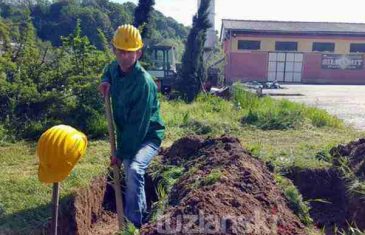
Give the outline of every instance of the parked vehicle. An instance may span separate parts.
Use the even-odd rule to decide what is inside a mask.
[[[174,46],[162,45],[156,45],[148,48],[147,52],[150,59],[152,63],[151,68],[147,70],[151,75],[155,77],[160,91],[164,94],[167,94],[171,92],[171,88],[173,83],[177,77],[177,68],[175,56],[176,50]]]

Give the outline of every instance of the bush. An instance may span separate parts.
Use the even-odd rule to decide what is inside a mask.
[[[40,42],[36,39],[34,29],[30,21],[21,24],[24,29],[20,38],[17,42],[25,47],[20,47],[15,60],[9,56],[0,59],[0,97],[1,105],[0,122],[6,133],[11,135],[18,139],[37,139],[46,130],[53,125],[60,124],[70,125],[81,130],[91,137],[99,137],[106,133],[106,122],[104,116],[104,108],[97,90],[100,75],[104,66],[110,59],[106,52],[98,50],[91,45],[87,37],[82,37],[80,25],[77,25],[74,33],[63,39],[63,45],[58,48],[54,48],[47,44]],[[0,137],[5,132],[0,130]]]
[[[86,120],[85,131],[89,137],[94,138],[98,138],[103,137],[108,133],[108,129],[106,117],[97,113],[91,116]]]
[[[46,129],[42,123],[38,121],[30,121],[25,127],[21,135],[23,137],[21,138],[30,139],[37,139],[41,136],[42,132],[46,130]]]
[[[62,124],[62,122],[58,120],[41,120],[37,121],[30,121],[23,123],[23,125],[18,127],[19,129],[20,130],[15,130],[15,136],[20,137],[27,140],[37,140],[42,134],[42,133],[53,126]]]

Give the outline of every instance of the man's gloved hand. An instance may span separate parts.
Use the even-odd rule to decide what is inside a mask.
[[[120,166],[121,164],[120,158],[119,160],[117,157],[112,156],[111,159],[110,165],[112,166],[115,165]]]
[[[102,82],[99,86],[98,88],[103,97],[106,97],[108,95],[110,88],[110,83],[108,82]]]

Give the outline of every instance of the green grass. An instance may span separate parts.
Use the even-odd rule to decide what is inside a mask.
[[[339,235],[365,235],[365,232],[360,230],[357,226],[358,225],[348,224],[348,228],[346,230],[335,228],[334,234]]]
[[[126,224],[126,228],[122,231],[121,231],[117,234],[122,235],[137,235],[137,234],[139,235],[140,234],[139,229],[136,228],[133,224],[134,223],[129,222]]]
[[[210,173],[207,175],[202,177],[196,178],[198,179],[189,186],[193,189],[197,189],[206,186],[212,185],[220,181],[220,180],[224,175],[221,169],[212,169]],[[187,174],[192,175],[196,172],[197,168],[195,167],[194,167],[188,171]]]
[[[346,182],[346,188],[347,194],[353,196],[357,195],[363,199],[365,199],[365,182],[362,178],[357,176],[353,169],[350,165],[350,162],[348,157],[344,157],[340,155],[338,153],[332,158],[334,167],[339,171],[344,182]]]
[[[151,163],[148,170],[148,174],[158,183],[156,188],[156,192],[158,196],[158,201],[153,204],[152,206],[150,218],[151,221],[156,221],[159,216],[162,215],[168,204],[168,194],[173,186],[179,179],[183,175],[184,171],[184,167],[180,166],[180,167],[170,165],[166,165],[162,164],[160,157],[154,159]]]
[[[26,231],[31,228],[43,225],[50,216],[50,204],[52,196],[52,186],[40,183],[37,176],[38,167],[37,158],[35,154],[35,144],[20,142],[21,143],[11,144],[0,146],[0,203],[0,232],[8,229]],[[107,165],[108,161],[107,157],[108,146],[106,142],[100,141],[90,143],[87,154],[79,163],[71,173],[61,185],[60,196],[64,198],[76,189],[88,185],[93,177],[106,173]]]
[[[211,172],[200,181],[200,186],[207,186],[212,185],[219,181],[223,175],[222,171],[218,169],[213,169]]]
[[[305,225],[312,225],[313,221],[309,213],[310,209],[309,202],[305,202],[302,197],[302,196],[298,190],[292,183],[292,182],[283,177],[279,175],[275,175],[275,180],[284,192],[285,197],[286,197],[289,202],[289,206],[293,211]]]
[[[239,138],[243,146],[250,150],[257,156],[265,161],[272,162],[279,170],[295,166],[301,168],[319,168],[326,167],[331,164],[323,159],[315,158],[318,152],[325,151],[340,143],[346,143],[365,135],[364,133],[358,132],[349,127],[345,127],[341,121],[331,116],[324,111],[286,101],[287,106],[281,106],[276,103],[282,103],[269,97],[259,98],[241,89],[232,103],[216,97],[206,96],[202,95],[198,97],[197,102],[187,105],[180,101],[171,101],[173,102],[162,101],[162,111],[167,127],[166,139],[163,144],[168,146],[179,138],[188,134],[203,134],[207,136],[218,136],[224,134],[228,134],[236,136]],[[302,108],[302,113],[307,113],[302,123],[297,125],[293,128],[281,129],[277,130],[273,129],[263,129],[253,125],[242,124],[242,117],[251,110],[264,109],[279,113],[276,109],[281,109],[292,106]],[[327,125],[313,125],[312,123],[324,123]],[[265,108],[268,104],[273,104],[269,107]],[[237,101],[241,100],[239,106]]]
[[[286,101],[278,101],[267,97],[259,98],[243,90],[238,90],[232,103],[215,97],[200,95],[195,103],[188,105],[180,101],[169,101],[162,99],[161,110],[167,126],[166,139],[163,143],[165,147],[170,145],[176,140],[188,134],[200,134],[213,137],[228,134],[238,137],[244,147],[253,152],[255,156],[271,164],[275,167],[276,172],[283,172],[291,167],[306,168],[320,168],[327,167],[331,164],[324,154],[330,147],[357,139],[365,134],[356,131],[349,127],[344,127],[342,122],[323,111]],[[44,224],[50,216],[51,186],[42,184],[37,180],[37,159],[35,155],[35,143],[27,143],[23,142],[11,144],[0,142],[0,234],[7,229],[27,229]],[[106,141],[91,141],[87,154],[79,163],[68,178],[62,184],[61,195],[63,199],[74,190],[89,184],[92,177],[105,173],[108,165],[108,152],[109,146]],[[157,163],[157,174],[162,175],[166,182],[163,188],[160,188],[160,194],[165,194],[181,175],[184,169],[165,166]],[[207,182],[216,182],[220,177],[220,172],[214,172],[207,177]]]
[[[259,97],[247,91],[241,85],[237,84],[233,86],[234,99],[233,100],[236,107],[242,110],[242,118],[241,120],[242,124],[252,125],[263,130],[276,130],[297,129],[309,124],[314,127],[324,127],[343,128],[344,126],[341,120],[328,114],[326,111],[306,106],[303,104],[295,103],[284,99],[282,100],[275,100],[270,97]]]

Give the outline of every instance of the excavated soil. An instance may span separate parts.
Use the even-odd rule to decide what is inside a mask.
[[[111,210],[107,209],[108,202],[112,200],[109,195],[112,195],[112,188],[107,182],[107,177],[96,177],[88,187],[79,190],[65,199],[62,200],[60,204],[58,226],[58,235],[81,234],[112,234],[118,230],[118,222],[115,213]],[[52,234],[51,220],[47,228],[41,234]]]
[[[95,178],[88,187],[76,191],[76,192],[60,202],[58,226],[58,235],[64,235],[77,234],[84,235],[88,234],[97,235],[105,235],[114,234],[119,230],[118,225],[118,221],[116,212],[115,195],[112,185],[112,179],[104,176]],[[155,187],[156,182],[153,182],[151,177],[149,175],[145,175],[146,191],[148,206],[150,208],[153,202],[157,201],[157,197]],[[41,229],[43,230],[35,233],[37,234],[52,234],[51,220],[49,222],[47,228]],[[124,186],[122,184],[122,192]]]
[[[175,142],[171,148],[165,151],[163,160],[164,164],[185,166],[185,173],[173,187],[168,200],[168,207],[163,214],[157,220],[146,225],[141,230],[142,234],[266,234],[305,234],[304,226],[289,208],[282,192],[275,183],[272,173],[266,168],[264,163],[252,157],[250,153],[241,146],[238,139],[226,136],[216,139],[205,140],[196,136],[190,136]]]
[[[287,202],[282,193],[275,183],[272,173],[266,168],[265,164],[251,156],[240,144],[238,139],[226,136],[216,139],[205,139],[199,136],[190,136],[176,141],[171,147],[161,152],[163,164],[181,166],[185,168],[184,174],[173,187],[169,195],[167,208],[157,220],[143,226],[140,234],[305,234],[304,226],[289,208]],[[348,222],[353,222],[361,229],[365,229],[365,200],[359,196],[350,195],[346,193],[346,184],[337,170],[335,168],[324,170],[292,170],[287,175],[299,189],[305,200],[311,200],[311,209],[310,214],[317,226],[329,228],[337,227],[346,229]],[[106,177],[97,177],[88,188],[79,190],[68,198],[61,200],[59,219],[59,234],[113,234],[119,229],[115,212],[115,205],[114,192]],[[365,180],[365,138],[345,145],[341,145],[331,150],[335,165],[340,158],[346,157],[355,175],[361,180]],[[147,199],[149,206],[157,200],[155,182],[146,174],[146,183]],[[52,234],[49,226],[40,233],[45,234]],[[321,199],[327,202],[320,202],[315,199]],[[328,234],[332,233],[327,229]]]
[[[115,195],[113,187],[111,186],[112,180],[105,177],[96,177],[87,188],[81,189],[76,192],[64,201],[60,206],[58,225],[58,234],[61,235],[78,234],[83,235],[87,234],[100,235],[106,235],[115,234],[118,230],[118,221],[116,212]],[[146,185],[146,194],[149,209],[153,202],[157,201],[157,197],[154,186],[155,184],[150,176],[146,175],[145,179]],[[42,232],[42,234],[52,234],[51,222],[49,224],[47,230]],[[124,205],[127,202],[123,201]]]

